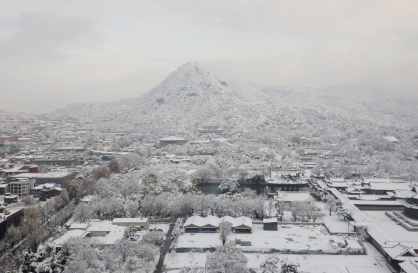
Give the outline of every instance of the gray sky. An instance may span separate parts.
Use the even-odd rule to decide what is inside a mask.
[[[137,96],[149,90],[163,80],[171,72],[185,62],[196,61],[213,74],[223,79],[235,81],[252,81],[265,86],[271,85],[325,87],[336,84],[345,83],[376,85],[413,95],[418,94],[418,0],[396,0],[304,1],[294,0],[222,1],[171,0],[161,1],[119,0],[23,1],[0,1],[0,108],[34,111],[51,110],[72,102],[95,101],[107,101]]]

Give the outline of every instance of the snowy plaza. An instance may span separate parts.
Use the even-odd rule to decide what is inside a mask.
[[[249,234],[231,234],[228,238],[229,242],[234,243],[236,239],[243,241],[251,242],[251,246],[245,246],[237,245],[245,251],[268,251],[272,249],[279,250],[283,252],[288,251],[310,251],[337,252],[331,244],[330,240],[331,236],[323,225],[279,225],[278,231],[271,231],[263,230],[263,224],[253,224],[253,232]],[[174,248],[183,250],[190,249],[205,249],[219,246],[222,244],[219,238],[219,233],[185,233],[179,236]]]
[[[384,257],[372,246],[368,243],[364,243],[369,255],[276,255],[280,259],[285,259],[300,264],[300,273],[360,273],[364,272],[371,273],[388,273],[392,272],[387,267]],[[165,259],[165,266],[169,273],[179,273],[181,268],[189,266],[194,266],[198,268],[204,269],[206,260],[206,253],[197,253],[193,252],[187,253],[180,253],[170,252]],[[249,253],[245,253],[245,255],[248,260],[248,267],[252,269],[256,272],[263,272],[260,268],[260,264],[274,254]]]

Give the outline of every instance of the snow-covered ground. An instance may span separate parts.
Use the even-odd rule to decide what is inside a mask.
[[[158,229],[156,230],[160,229],[166,234],[168,231],[170,227],[170,225],[168,224],[154,223],[150,223],[149,229]]]
[[[279,225],[278,231],[267,231],[263,230],[263,225],[259,224],[253,224],[253,234],[231,234],[228,239],[231,241],[235,241],[235,239],[240,239],[243,241],[251,241],[252,246],[239,246],[245,250],[258,250],[275,248],[276,249],[303,250],[315,250],[332,251],[334,250],[329,240],[329,235],[325,227],[319,225],[315,226],[283,225],[287,227],[285,228]],[[179,248],[206,248],[220,246],[222,241],[219,238],[219,233],[198,233],[194,234],[190,233],[185,233],[179,237],[176,247]]]
[[[371,273],[389,273],[383,256],[378,252],[369,243],[365,243],[365,245],[368,250],[368,255],[282,255],[277,255],[281,259],[287,259],[299,263],[301,272],[318,273],[360,273],[364,272]],[[182,267],[189,266],[196,266],[204,269],[207,253],[177,253],[173,252],[168,254],[165,259],[165,264],[170,273],[178,273]],[[262,272],[259,268],[261,263],[267,259],[272,254],[246,253],[245,255],[248,259],[247,267],[254,269],[258,272]]]
[[[334,210],[331,216],[329,214],[329,210],[325,208],[325,203],[321,202],[317,202],[318,207],[320,208],[325,215],[322,220],[322,221],[326,226],[330,233],[341,233],[354,232],[354,228],[351,224],[350,226],[347,221],[343,221],[337,214]]]

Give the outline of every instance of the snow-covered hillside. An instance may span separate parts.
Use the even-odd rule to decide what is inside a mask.
[[[261,88],[254,85],[247,89],[244,85],[231,85],[207,72],[198,63],[190,62],[181,66],[167,77],[162,83],[140,97],[105,103],[94,103],[74,104],[48,114],[49,118],[94,124],[96,128],[111,130],[116,129],[149,132],[171,133],[184,135],[196,130],[199,125],[209,124],[222,126],[230,132],[238,133],[254,130],[277,129],[285,126],[293,129],[302,127],[306,130],[311,131],[321,127],[340,127],[351,123],[355,127],[367,126],[371,124],[380,125],[393,125],[401,120],[411,125],[416,118],[418,104],[410,100],[389,98],[386,93],[380,93],[377,89],[352,86],[337,86],[321,90],[316,90],[305,88],[296,89],[280,87]]]

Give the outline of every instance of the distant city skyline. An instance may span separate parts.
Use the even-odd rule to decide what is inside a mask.
[[[250,81],[262,86],[272,86],[276,85],[319,88],[346,83],[377,86],[393,90],[398,94],[417,96],[418,46],[418,1],[395,1],[382,0],[341,2],[329,1],[218,1],[198,2],[189,0],[179,1],[46,1],[29,2],[17,0],[0,2],[0,72],[1,98],[0,109],[42,112],[52,110],[73,103],[96,101],[109,101],[138,96],[150,90],[179,66],[190,61],[196,61],[212,74],[227,81]]]

